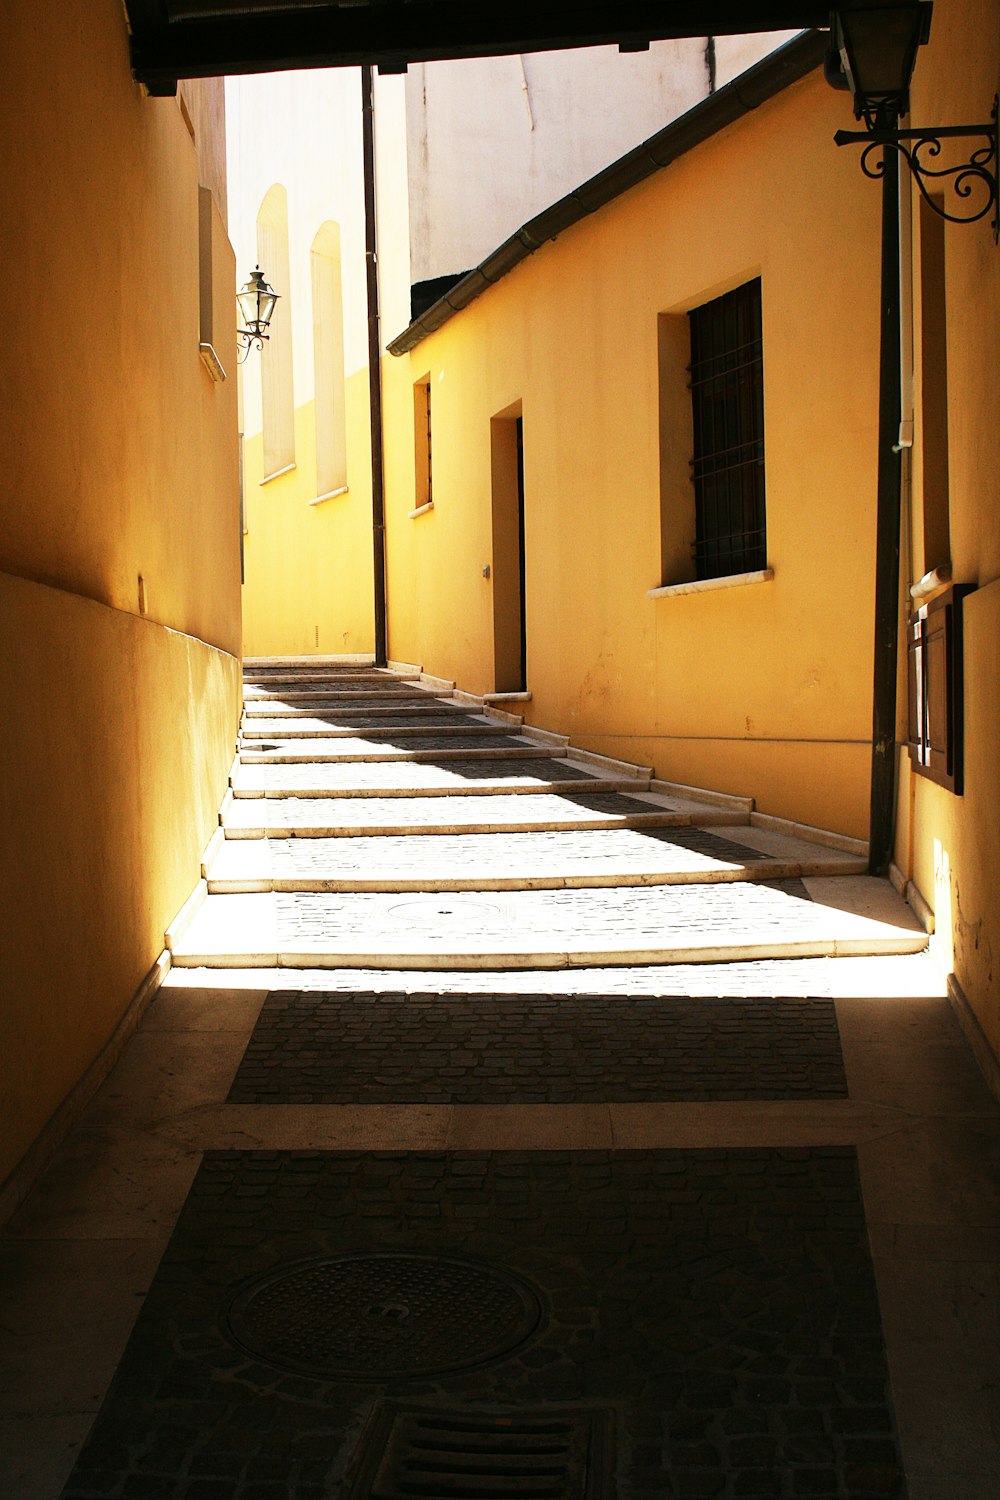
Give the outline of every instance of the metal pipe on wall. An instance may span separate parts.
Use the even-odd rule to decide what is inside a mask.
[[[869,843],[869,869],[874,876],[887,874],[893,851],[896,773],[896,692],[898,661],[899,579],[902,463],[899,445],[901,414],[900,371],[900,234],[899,159],[897,151],[887,144],[883,152],[882,187],[881,316],[877,494],[872,756]]]
[[[371,449],[374,612],[374,656],[377,667],[387,664],[387,611],[386,604],[383,434],[375,175],[375,152],[372,66],[361,68],[362,82],[362,113],[365,238]]]

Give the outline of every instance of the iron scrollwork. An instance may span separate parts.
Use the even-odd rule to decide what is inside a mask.
[[[995,241],[1000,242],[1000,198],[998,192],[998,100],[995,95],[990,122],[980,125],[902,130],[887,129],[883,126],[864,132],[839,131],[834,138],[837,145],[862,144],[861,167],[867,177],[878,180],[883,176],[885,167],[884,148],[894,149],[905,162],[923,198],[939,216],[952,223],[974,223],[984,218],[993,210],[992,227]],[[956,165],[936,165],[943,152],[942,142],[952,139],[983,139],[983,144],[971,152],[966,160]],[[952,212],[945,208],[932,191],[936,183],[951,188],[953,196],[967,205],[968,212]]]

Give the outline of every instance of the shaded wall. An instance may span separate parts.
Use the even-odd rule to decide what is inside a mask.
[[[231,376],[233,266],[217,203],[201,222],[214,243],[199,253],[199,182],[219,187],[217,84],[191,86],[183,112],[177,99],[149,99],[130,77],[125,19],[118,0],[17,0],[5,12],[5,80],[0,95],[5,153],[2,223],[5,279],[17,291],[6,303],[0,389],[6,440],[0,547],[4,731],[3,1008],[0,1012],[0,1181],[13,1168],[102,1048],[163,947],[163,930],[190,892],[227,782],[239,712],[239,549],[235,380],[213,381],[198,353],[207,333]],[[212,281],[210,298],[201,296],[200,264]]]
[[[921,235],[919,202],[913,195],[915,420],[910,523],[904,536],[904,583],[910,583],[943,560],[932,551],[948,547],[954,581],[976,586],[965,605],[965,793],[958,797],[921,777],[910,776],[907,751],[901,752],[900,817],[895,861],[935,912],[937,949],[956,978],[995,1055],[1000,1052],[1000,691],[1000,369],[996,354],[1000,328],[1000,257],[988,222],[942,227],[939,266],[929,265],[928,235]],[[920,51],[912,89],[911,118],[919,125],[965,124],[987,120],[1000,73],[1000,14],[990,0],[937,0],[929,44]],[[935,541],[924,526],[924,510],[946,516]],[[940,297],[932,288],[941,276]]]

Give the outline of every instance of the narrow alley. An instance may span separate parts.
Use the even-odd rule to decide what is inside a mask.
[[[1000,1472],[996,1412],[1000,1116],[950,1008],[922,928],[889,884],[868,878],[862,846],[756,814],[750,801],[676,787],[521,724],[516,694],[479,701],[410,667],[385,671],[313,660],[247,660],[241,747],[199,888],[167,936],[173,966],[108,1080],[1,1240],[3,1364],[19,1402],[0,1427],[0,1491],[14,1500],[447,1500],[646,1500],[757,1496],[989,1500]]]

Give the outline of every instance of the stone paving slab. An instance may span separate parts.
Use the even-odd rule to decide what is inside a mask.
[[[570,782],[592,789],[642,788],[646,782],[624,778],[609,779],[568,759],[552,757],[549,752],[534,750],[528,756],[495,762],[481,758],[466,760],[457,758],[437,765],[432,762],[367,763],[361,762],[282,765],[238,764],[232,780],[235,796],[293,796],[382,797],[438,796],[459,793],[488,797],[500,792],[519,795],[547,793]]]
[[[477,894],[289,894],[209,895],[184,933],[170,938],[174,963],[192,966],[249,967],[253,966],[488,969],[592,966],[608,963],[692,963],[761,958],[916,952],[926,947],[926,935],[888,882],[844,876],[808,881],[809,894],[821,893],[818,900],[804,899],[804,886],[784,890],[759,883],[500,892]]]
[[[466,997],[375,992],[350,994],[273,991],[267,997],[227,1099],[234,1104],[506,1104],[847,1098],[847,1091],[834,1006],[832,1000],[640,1000],[617,997],[485,996],[470,1005]]]
[[[206,1154],[95,1426],[63,1493],[63,1500],[118,1496],[157,1500],[326,1500],[348,1494],[366,1415],[385,1398],[449,1414],[542,1412],[583,1405],[613,1412],[612,1480],[617,1500],[759,1496],[854,1500],[905,1496],[854,1149],[393,1153],[221,1151]],[[287,1320],[247,1345],[231,1329],[239,1308],[297,1267],[311,1268],[302,1331],[353,1326],[338,1302],[324,1302],[323,1281],[362,1256],[387,1258],[387,1294],[357,1311],[359,1347],[381,1340],[377,1363],[409,1362],[421,1326],[471,1276],[522,1287],[535,1321],[492,1364],[448,1373],[360,1379],[329,1354],[307,1373],[291,1373],[299,1345],[288,1342]],[[390,1317],[393,1279],[415,1255],[423,1273],[401,1320]],[[284,1352],[272,1361],[263,1351],[276,1335]]]

